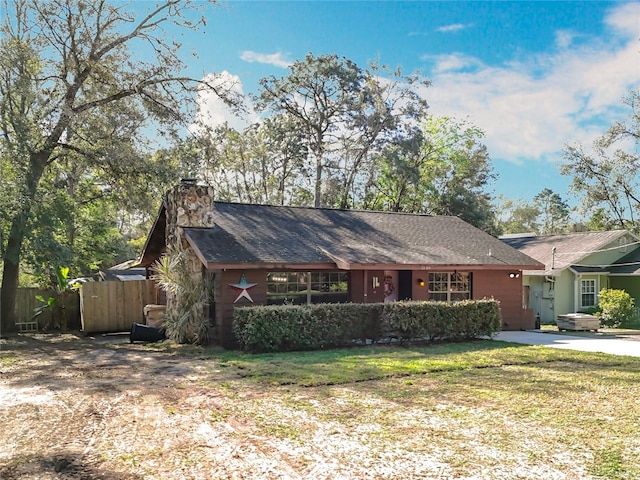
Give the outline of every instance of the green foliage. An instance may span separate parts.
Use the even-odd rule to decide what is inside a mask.
[[[545,234],[560,233],[565,231],[569,220],[570,210],[569,206],[558,194],[547,188],[546,188],[534,197],[534,203],[541,213],[542,217],[542,225],[541,234]]]
[[[501,216],[498,222],[498,228],[502,234],[533,232],[544,235],[566,232],[569,228],[570,215],[572,210],[567,203],[556,193],[546,187],[535,196],[532,203],[525,202],[521,200],[515,202],[508,199],[504,200],[500,206]]]
[[[479,128],[454,118],[429,116],[422,118],[421,130],[407,132],[404,137],[397,138],[383,146],[376,156],[376,172],[369,181],[372,185],[364,206],[372,209],[457,216],[485,231],[495,234],[495,218],[490,196],[485,189],[495,178],[486,147],[482,143],[484,133]]]
[[[431,340],[454,340],[469,339],[492,335],[499,331],[502,323],[498,302],[491,300],[475,300],[456,302],[401,302],[390,304],[385,312],[385,319],[389,324],[384,326],[401,340],[410,340],[424,338]]]
[[[540,226],[539,221],[540,211],[538,207],[521,200],[515,201],[503,198],[501,203],[498,208],[501,213],[498,223],[498,228],[503,234],[507,234],[531,232],[540,232]]]
[[[57,266],[53,270],[50,283],[52,295],[46,298],[42,295],[36,295],[35,298],[43,304],[35,308],[32,320],[38,317],[46,311],[51,311],[51,321],[43,326],[43,330],[47,330],[51,325],[66,331],[69,323],[69,315],[73,315],[73,307],[78,301],[77,291],[80,285],[77,283],[70,283],[69,272],[69,267],[61,267]]]
[[[178,343],[205,344],[208,338],[209,324],[206,308],[209,304],[212,290],[212,280],[209,274],[201,274],[199,268],[194,271],[194,258],[189,251],[172,245],[167,251],[152,267],[154,274],[151,278],[158,282],[159,287],[167,292],[168,301],[164,321],[166,337]],[[195,258],[196,264],[200,262]]]
[[[154,129],[168,137],[176,134],[191,117],[189,107],[194,106],[197,94],[204,91],[233,96],[231,90],[182,75],[181,70],[186,67],[179,57],[180,43],[165,41],[169,23],[179,28],[196,29],[203,23],[191,19],[191,11],[205,7],[202,2],[166,0],[137,12],[126,5],[82,0],[43,0],[36,2],[3,2],[4,11],[0,21],[0,147],[0,247],[3,263],[1,317],[4,328],[15,323],[15,300],[20,271],[26,266],[41,275],[46,254],[55,255],[57,263],[77,266],[78,259],[82,270],[94,269],[100,262],[109,262],[126,248],[127,223],[145,222],[160,196],[156,186],[168,170],[148,155],[150,133]],[[150,47],[143,61],[136,57],[142,44]]]
[[[599,316],[600,312],[601,311],[599,307],[595,306],[597,307],[591,307],[580,309],[578,313],[583,313],[596,316]]]
[[[260,80],[260,93],[255,99],[258,107],[276,114],[286,120],[285,127],[290,131],[295,131],[300,135],[299,142],[308,151],[296,183],[307,186],[307,195],[298,194],[299,199],[313,198],[315,206],[332,206],[347,208],[358,206],[367,195],[366,190],[372,185],[364,179],[376,170],[373,159],[380,146],[392,142],[393,138],[415,128],[415,124],[426,114],[427,105],[416,87],[429,85],[418,74],[405,75],[398,69],[394,70],[374,62],[365,70],[349,59],[335,55],[308,56],[293,63],[287,75],[280,78],[272,76]]]
[[[602,326],[613,327],[618,327],[627,325],[633,323],[636,319],[636,314],[634,300],[625,290],[615,289],[602,289],[599,294],[599,310],[598,314]]]
[[[364,343],[368,340],[375,342],[383,338],[396,338],[401,341],[410,340],[461,340],[493,335],[500,329],[501,321],[498,302],[491,300],[447,303],[433,302],[403,302],[367,304],[322,304],[299,306],[268,306],[235,308],[233,330],[242,349],[252,352],[270,352],[332,348],[352,344],[355,339]]]
[[[640,90],[632,90],[624,100],[624,104],[629,110],[629,118],[614,123],[603,135],[594,141],[591,149],[586,150],[580,145],[566,146],[563,153],[564,162],[561,168],[561,174],[572,177],[571,189],[582,197],[582,209],[593,215],[589,223],[609,229],[613,226],[638,232],[640,228],[635,218],[640,202],[636,193],[640,188]]]
[[[234,332],[243,349],[254,352],[268,352],[332,348],[348,344],[353,339],[378,339],[380,320],[384,304],[316,304],[311,306],[303,305],[268,306],[236,308],[234,312]]]
[[[304,144],[304,138],[295,117],[285,113],[274,115],[257,124],[252,125],[240,133],[226,125],[213,129],[201,129],[196,136],[183,141],[177,148],[161,153],[169,162],[178,157],[183,177],[190,178],[197,177],[207,182],[215,188],[217,198],[221,200],[282,205],[308,205],[312,194],[305,189],[303,180],[308,174],[305,164],[307,157],[307,149]]]

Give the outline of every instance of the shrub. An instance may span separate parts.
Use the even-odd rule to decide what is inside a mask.
[[[167,338],[179,343],[206,344],[208,338],[209,320],[206,314],[206,308],[210,301],[212,286],[211,275],[202,275],[194,272],[193,260],[188,251],[179,246],[170,246],[167,251],[152,267],[154,274],[151,278],[158,282],[159,287],[163,289],[172,300],[168,302],[167,308],[164,319],[164,327]]]
[[[363,342],[392,337],[401,341],[414,340],[470,339],[494,335],[502,324],[498,302],[491,300],[452,302],[404,302],[365,304],[329,304],[243,307],[234,310],[234,333],[242,349],[253,352],[268,352],[330,348],[352,344],[355,340]]]
[[[498,302],[494,300],[474,300],[455,302],[404,302],[385,304],[385,325],[389,330],[390,336],[397,336],[400,340],[427,339],[432,341],[446,339],[452,340],[478,338],[484,336],[491,336],[499,330],[502,322]],[[383,330],[382,336],[388,336]]]
[[[589,308],[585,308],[578,310],[578,313],[582,313],[596,316],[600,316],[601,309],[598,307],[587,307]]]
[[[234,310],[234,333],[239,343],[244,350],[255,352],[269,352],[331,348],[345,345],[356,339],[363,341],[367,339],[377,339],[382,311],[382,304],[316,304],[310,306],[300,305],[241,307]]]
[[[599,316],[601,325],[614,328],[634,323],[636,316],[634,303],[634,299],[624,290],[614,289],[602,289],[599,294],[599,306],[600,312],[596,314]]]

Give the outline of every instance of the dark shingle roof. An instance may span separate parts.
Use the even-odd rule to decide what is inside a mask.
[[[272,263],[304,264],[341,262],[345,265],[459,265],[463,266],[486,265],[536,268],[541,265],[526,255],[456,217],[366,211],[240,204],[236,203],[215,202],[214,209],[215,228],[186,228],[185,232],[188,240],[207,264]]]
[[[640,275],[640,248],[638,248],[616,261],[607,269],[611,275]]]

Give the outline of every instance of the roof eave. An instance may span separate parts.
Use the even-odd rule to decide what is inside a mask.
[[[455,270],[466,271],[485,271],[540,270],[545,268],[540,265],[504,265],[482,264],[435,264],[431,265],[421,264],[372,263],[327,262],[311,263],[297,263],[277,261],[273,262],[207,262],[201,252],[192,244],[200,261],[210,270],[240,269],[253,270],[326,270],[330,269],[334,270],[359,271],[366,270],[370,271],[391,270],[436,271],[451,271]]]
[[[137,262],[130,267],[149,267],[158,259],[156,258],[149,259],[148,257],[152,257],[156,254],[151,254],[147,255],[152,242],[157,239],[160,234],[166,246],[165,232],[166,222],[166,206],[164,200],[163,200],[159,209],[158,214],[156,217],[148,235],[144,246]],[[163,228],[161,233],[156,232],[158,228]]]

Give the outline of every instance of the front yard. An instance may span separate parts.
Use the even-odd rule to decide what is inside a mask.
[[[638,404],[640,369],[637,359],[516,345],[487,341],[448,345],[411,347],[385,346],[318,352],[254,355],[160,344],[145,346],[122,343],[105,344],[69,335],[16,336],[0,341],[0,478],[5,479],[434,479],[628,479],[640,477],[640,411]]]

